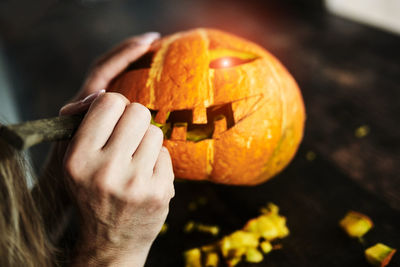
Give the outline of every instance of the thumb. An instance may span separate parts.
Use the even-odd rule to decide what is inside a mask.
[[[86,95],[92,92],[98,88],[107,88],[110,82],[133,62],[145,54],[150,48],[154,41],[160,38],[160,34],[156,32],[150,32],[130,38],[115,47],[97,60],[78,94],[78,96]]]

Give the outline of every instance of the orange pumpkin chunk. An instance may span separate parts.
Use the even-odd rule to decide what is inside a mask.
[[[349,211],[343,219],[339,223],[343,230],[351,237],[356,238],[360,238],[366,234],[373,226],[373,223],[371,219],[367,216],[361,213],[353,211]]]
[[[377,244],[365,250],[365,255],[366,259],[371,265],[381,267],[387,266],[396,251],[397,250],[380,243],[377,243]]]

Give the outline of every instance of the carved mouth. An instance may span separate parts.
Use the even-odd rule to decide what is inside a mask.
[[[262,94],[248,97],[231,102],[207,107],[196,107],[192,109],[177,110],[168,112],[155,110],[150,110],[152,114],[152,122],[163,130],[165,138],[176,141],[190,141],[197,142],[208,139],[214,139],[234,126],[257,110],[261,101]],[[218,50],[210,50],[210,58],[209,69],[229,68],[248,63],[258,59],[258,56],[250,53],[236,51],[224,49]],[[151,51],[136,61],[130,64],[126,70],[127,71],[142,69],[149,69],[153,61],[156,51]]]
[[[177,141],[190,141],[197,142],[208,139],[214,139],[234,126],[257,110],[257,107],[261,99],[261,95],[257,95],[236,101],[218,105],[214,105],[206,108],[199,108],[179,110],[172,111],[165,114],[161,114],[156,110],[150,110],[152,114],[152,123],[156,125],[162,129],[166,139]],[[246,105],[250,105],[244,108],[248,112],[243,112],[243,106],[241,114],[236,114],[232,106]]]

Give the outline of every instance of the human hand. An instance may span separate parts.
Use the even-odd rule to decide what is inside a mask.
[[[66,142],[58,142],[53,146],[45,164],[39,181],[39,185],[33,189],[33,194],[44,220],[45,226],[52,241],[57,244],[69,222],[69,215],[71,210],[69,197],[65,189],[63,178],[62,163],[66,147]],[[78,101],[99,90],[107,88],[110,82],[130,64],[139,58],[147,52],[153,42],[160,37],[160,33],[150,32],[127,39],[115,47],[95,61],[81,89],[72,100],[81,104],[75,105],[75,112],[70,109],[70,104],[63,108],[69,108],[69,112],[76,113],[87,111],[91,99],[84,101]]]
[[[74,100],[82,99],[91,94],[108,87],[110,82],[133,62],[142,56],[147,52],[154,41],[160,38],[160,34],[156,32],[149,32],[147,33],[129,38],[122,42],[94,61],[87,77],[80,90],[73,99]]]
[[[64,165],[70,188],[81,214],[81,233],[75,265],[88,265],[143,266],[150,246],[158,234],[164,222],[168,212],[169,201],[174,195],[172,162],[167,149],[162,147],[163,137],[162,131],[157,127],[150,124],[151,115],[148,109],[137,103],[131,103],[122,95],[115,93],[100,93],[91,105],[74,137],[70,142],[64,160]],[[81,103],[69,105],[62,110],[63,115],[74,113]]]

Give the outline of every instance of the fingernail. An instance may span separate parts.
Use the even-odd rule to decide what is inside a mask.
[[[138,37],[137,43],[144,45],[146,45],[150,44],[157,39],[159,39],[161,37],[160,33],[156,32],[148,32],[139,36]]]
[[[59,110],[59,114],[62,115],[63,115],[72,108],[73,109],[75,109],[73,108],[82,102],[75,102],[73,103],[69,103],[65,105]]]
[[[95,100],[98,96],[106,92],[105,91],[104,89],[102,90],[100,90],[89,95],[83,99],[79,101],[70,103],[67,104],[62,107],[59,112],[60,115],[68,114],[72,114],[83,111],[88,108],[89,104]]]
[[[90,103],[100,95],[100,94],[105,93],[105,89],[102,89],[102,90],[95,92],[87,96],[82,100],[80,102],[84,104]]]

